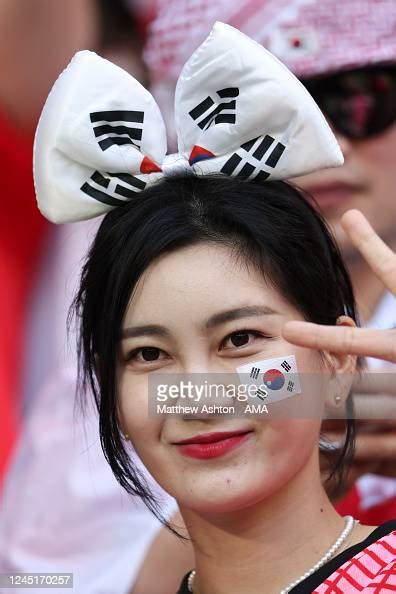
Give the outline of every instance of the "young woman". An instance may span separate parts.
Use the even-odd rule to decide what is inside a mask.
[[[328,381],[325,404],[330,409],[344,404],[349,392],[342,377],[354,371],[355,359],[347,355],[335,356],[289,345],[280,335],[287,320],[305,320],[326,324],[353,324],[355,313],[351,287],[340,257],[320,217],[297,190],[283,182],[249,183],[229,178],[185,176],[167,179],[141,194],[131,207],[116,209],[105,217],[84,269],[77,305],[82,321],[82,351],[85,373],[92,379],[99,406],[102,444],[117,479],[131,492],[140,494],[152,505],[152,500],[131,466],[121,433],[126,433],[139,456],[158,482],[177,500],[192,541],[196,557],[196,575],[193,581],[193,594],[281,592],[309,571],[338,539],[346,526],[330,504],[321,482],[318,445],[321,419],[271,418],[271,413],[260,417],[220,418],[149,417],[148,412],[148,377],[149,373],[199,373],[233,372],[243,363],[295,354],[300,375],[334,371],[337,381]],[[360,591],[356,583],[367,588],[379,583],[395,565],[396,525],[396,521],[375,529],[355,524],[331,558],[290,592],[330,592],[337,584],[342,592]],[[179,592],[188,592],[186,577]]]
[[[154,513],[161,516],[161,507],[130,460],[130,444],[156,480],[177,500],[195,552],[195,569],[184,577],[178,594],[238,594],[385,591],[396,583],[396,521],[374,529],[338,515],[329,501],[321,480],[319,449],[322,414],[350,408],[350,392],[356,357],[289,345],[282,336],[282,328],[288,320],[354,326],[356,317],[352,288],[337,248],[320,216],[298,189],[282,181],[266,181],[269,176],[287,177],[314,167],[335,164],[333,137],[315,105],[281,65],[237,33],[219,26],[184,68],[176,98],[180,153],[172,159],[172,176],[151,143],[162,135],[159,127],[138,134],[136,124],[156,115],[146,94],[127,103],[125,78],[123,98],[106,65],[102,67],[89,56],[88,88],[78,66],[72,86],[69,73],[53,91],[40,124],[36,142],[35,177],[40,208],[54,220],[79,220],[113,208],[102,222],[83,269],[80,288],[74,304],[81,323],[80,353],[84,386],[90,384],[98,406],[101,441],[107,459],[118,481],[132,494],[140,496]],[[211,382],[219,373],[235,374],[242,365],[267,365],[272,377],[266,384],[272,395],[286,376],[273,367],[279,359],[287,373],[292,360],[302,388],[280,402],[268,404],[268,414],[225,415],[149,414],[154,375],[203,374]],[[352,420],[347,420],[346,439],[332,465],[331,475],[342,469],[353,435]],[[272,117],[263,123],[248,114],[265,99],[272,104]],[[86,91],[87,108],[78,112],[75,98]],[[101,97],[105,78],[111,95],[114,87],[118,100]],[[121,153],[139,135],[142,143]],[[106,101],[112,110],[98,110]],[[184,173],[176,172],[181,160]]]

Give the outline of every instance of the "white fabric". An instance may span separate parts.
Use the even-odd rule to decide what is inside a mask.
[[[89,51],[78,52],[54,85],[43,110],[36,133],[34,153],[34,177],[38,205],[44,216],[57,223],[87,219],[106,212],[132,198],[134,193],[181,169],[199,174],[217,173],[254,178],[259,175],[269,175],[269,179],[286,179],[343,163],[343,156],[335,138],[320,110],[305,88],[279,60],[257,43],[229,25],[217,22],[207,38],[185,64],[176,86],[175,103],[175,122],[178,139],[178,155],[165,159],[167,150],[165,125],[160,111],[151,94],[130,75],[110,62]],[[240,164],[232,169],[229,161],[236,154]],[[252,169],[247,175],[244,167],[253,163]]]
[[[90,244],[96,233],[102,218],[98,218],[94,220],[52,227],[48,238],[45,243],[34,287],[31,292],[29,312],[26,323],[23,367],[23,386],[22,393],[24,408],[26,412],[35,404],[36,399],[43,387],[44,378],[54,378],[61,368],[76,366],[76,337],[73,325],[68,336],[66,334],[68,309],[78,288],[80,272]]]
[[[359,496],[361,510],[367,510],[373,507],[381,504],[391,498],[396,497],[396,479],[391,477],[382,476],[369,473],[364,475],[358,479],[356,486]]]

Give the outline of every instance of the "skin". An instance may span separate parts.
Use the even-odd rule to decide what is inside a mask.
[[[341,217],[347,210],[356,209],[360,210],[371,223],[377,234],[381,236],[384,241],[391,243],[396,241],[392,216],[396,216],[396,206],[393,197],[394,188],[396,183],[396,173],[392,155],[396,149],[396,123],[378,135],[364,140],[353,140],[345,137],[332,128],[343,153],[345,161],[342,167],[325,170],[297,178],[295,181],[302,187],[310,191],[316,188],[318,192],[313,193],[320,206],[323,192],[330,186],[345,186],[333,189],[336,196],[334,204],[324,203],[322,209],[328,222],[332,227],[347,259],[360,256],[354,244],[350,242],[341,222]]]
[[[131,44],[127,46],[117,42],[111,47],[101,48],[99,44],[100,36],[100,20],[96,0],[28,0],[1,0],[0,5],[0,70],[1,74],[0,97],[1,110],[9,117],[15,127],[28,134],[33,135],[44,103],[55,80],[66,66],[76,52],[80,50],[90,49],[117,63],[144,83],[146,76],[145,69],[138,53]]]
[[[360,421],[361,431],[357,438],[355,462],[350,481],[354,480],[364,472],[373,472],[395,477],[395,468],[396,446],[394,436],[395,424],[394,401],[395,395],[394,368],[391,373],[365,374],[356,382],[356,407],[360,414],[360,419],[368,419],[374,410],[376,421]],[[285,324],[282,333],[285,339],[294,344],[333,352],[376,357],[396,364],[396,333],[395,329],[383,330],[324,326],[295,321]],[[345,233],[383,286],[396,296],[396,254],[381,239],[361,212],[357,210],[351,210],[342,215],[341,224]],[[340,437],[335,432],[330,438],[336,440]],[[379,409],[384,420],[377,418]],[[380,459],[377,452],[381,453]]]
[[[268,417],[220,418],[148,417],[148,373],[234,372],[236,367],[250,361],[294,354],[302,378],[304,372],[323,373],[322,387],[325,407],[333,407],[337,380],[353,372],[356,358],[349,355],[333,355],[299,347],[291,348],[281,335],[281,329],[289,319],[302,319],[302,315],[274,289],[267,285],[258,272],[236,262],[226,247],[203,243],[162,256],[150,265],[139,282],[124,317],[123,329],[155,324],[167,328],[168,335],[135,335],[120,341],[118,370],[119,421],[122,431],[128,434],[137,453],[158,482],[177,500],[181,514],[193,542],[197,577],[194,591],[199,594],[262,593],[262,584],[266,582],[266,592],[276,592],[315,563],[342,531],[343,521],[333,508],[321,484],[317,447],[320,419],[272,419]],[[219,458],[207,460],[195,460],[183,455],[173,443],[208,431],[243,429],[251,430],[250,437],[240,446]],[[221,312],[254,305],[273,309],[273,313],[228,320],[204,330],[203,325],[212,316]],[[349,544],[360,540],[374,528],[357,526]],[[244,344],[235,343],[235,333],[245,330]],[[324,372],[327,368],[324,358],[333,371],[332,380]],[[344,383],[342,398],[346,398],[349,386]],[[147,361],[146,347],[151,349],[152,360]],[[354,325],[348,317],[341,324]],[[285,556],[290,561],[285,568]],[[309,387],[303,397],[308,398]]]
[[[372,224],[375,230],[389,245],[392,250],[396,250],[396,238],[394,230],[394,222],[396,214],[396,202],[394,198],[396,175],[393,156],[396,149],[396,124],[380,134],[367,140],[350,140],[334,131],[346,159],[343,167],[315,173],[294,180],[297,185],[308,190],[318,199],[319,205],[332,229],[340,246],[353,283],[360,314],[363,319],[369,319],[383,294],[384,286],[395,293],[394,281],[396,275],[393,271],[396,265],[391,262],[386,274],[377,267],[388,260],[389,252],[381,248],[379,243],[365,243],[369,247],[363,251],[363,237],[365,232],[355,214],[342,215],[349,209],[360,209]],[[306,323],[291,323],[285,325],[284,338],[294,344],[311,348],[327,349],[342,354],[348,353],[379,357],[396,363],[395,347],[396,341],[395,331],[357,330],[352,345],[350,327],[334,329],[326,328],[312,328]],[[356,444],[355,460],[344,486],[346,491],[360,475],[368,472],[395,477],[396,442],[394,438],[395,424],[393,420],[378,420],[374,421],[360,421]],[[369,401],[376,411],[380,405],[385,419],[391,419],[392,415],[385,412],[394,410],[392,386],[374,385],[372,380],[369,388],[363,378],[355,387],[357,409],[361,411],[361,419],[367,418],[366,408]],[[320,191],[333,186],[338,187],[338,200],[327,206],[320,199]],[[338,431],[327,432],[328,439],[336,441],[342,437]],[[175,547],[177,540],[163,530],[163,534],[174,540]],[[186,570],[192,566],[186,559]],[[140,594],[134,590],[132,594]]]
[[[322,348],[337,352],[350,353],[355,355],[370,356],[396,363],[395,343],[396,335],[394,329],[384,330],[357,328],[340,328],[297,322],[286,324],[283,330],[283,336],[292,343],[307,346],[311,348]],[[396,296],[396,254],[379,237],[364,215],[359,210],[350,210],[341,218],[341,225],[355,247],[360,253],[380,282],[392,293]]]
[[[95,0],[59,0],[55,3],[50,0],[32,0],[27,3],[22,0],[3,0],[0,4],[0,70],[2,74],[2,82],[0,92],[1,107],[18,127],[24,131],[33,134],[43,104],[54,81],[77,50],[96,47],[98,36],[98,20],[96,11]]]
[[[388,273],[385,282],[382,273],[378,274],[378,267],[386,255],[385,251],[367,259],[367,251],[362,251],[358,237],[362,223],[350,216],[342,217],[348,210],[359,210],[382,240],[386,242],[392,251],[396,251],[396,236],[394,223],[396,215],[395,189],[396,185],[396,170],[393,157],[396,150],[396,123],[380,134],[364,140],[349,140],[332,127],[345,157],[345,164],[341,167],[318,172],[295,179],[295,183],[310,192],[316,199],[340,246],[353,285],[360,317],[363,324],[370,319],[384,294],[384,286],[394,293],[394,281],[389,278],[393,275]],[[396,467],[388,461],[396,455],[395,422],[391,425],[386,421],[377,420],[375,424],[366,420],[359,423],[355,462],[344,489],[352,485],[353,481],[368,472],[396,477]],[[359,355],[376,356],[392,363],[396,360],[394,347],[395,341],[390,331],[385,335],[379,332],[343,334],[342,341],[348,341],[349,351]],[[305,327],[302,337],[312,333],[302,344],[311,345],[317,329]],[[357,407],[369,399],[373,400],[377,396],[362,392],[358,384],[357,390],[364,398],[356,400]],[[322,333],[319,344],[334,343],[340,335],[328,335],[329,341],[324,343]],[[384,420],[390,418],[385,412],[389,406],[382,403]],[[371,405],[379,407],[379,399]],[[358,345],[349,343],[356,338]],[[364,409],[360,416],[366,419]]]
[[[396,215],[396,203],[394,194],[396,185],[396,170],[393,156],[396,150],[396,123],[380,134],[366,140],[350,140],[333,129],[344,155],[345,161],[342,167],[322,171],[295,179],[295,183],[313,194],[332,229],[341,248],[352,279],[361,316],[368,321],[384,291],[383,286],[349,237],[340,221],[341,217],[347,210],[358,209],[363,213],[379,236],[394,250],[396,249],[396,236],[394,223]],[[328,197],[336,199],[331,202]]]

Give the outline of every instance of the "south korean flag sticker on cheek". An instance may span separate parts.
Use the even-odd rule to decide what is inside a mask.
[[[253,362],[237,367],[239,378],[242,384],[253,385],[256,389],[247,388],[247,393],[252,397],[256,397],[267,403],[276,402],[301,393],[301,390],[295,355],[286,356],[270,359],[266,359]]]

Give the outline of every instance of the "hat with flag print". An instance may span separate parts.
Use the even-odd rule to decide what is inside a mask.
[[[225,22],[245,33],[279,58],[298,77],[303,79],[318,75],[375,64],[396,62],[396,0],[271,0],[194,0],[158,0],[159,9],[156,19],[151,23],[143,57],[148,67],[152,91],[163,111],[168,128],[169,143],[174,147],[176,140],[173,125],[173,108],[174,86],[184,63],[199,44],[205,39],[207,32],[217,20]]]
[[[144,54],[155,88],[163,82],[176,79],[185,61],[197,45],[201,43],[216,20],[221,20],[239,29],[276,55],[299,77],[305,78],[324,73],[381,63],[396,62],[396,2],[391,0],[296,0],[219,0],[215,2],[208,0],[158,0],[159,10],[156,18],[152,23]]]

